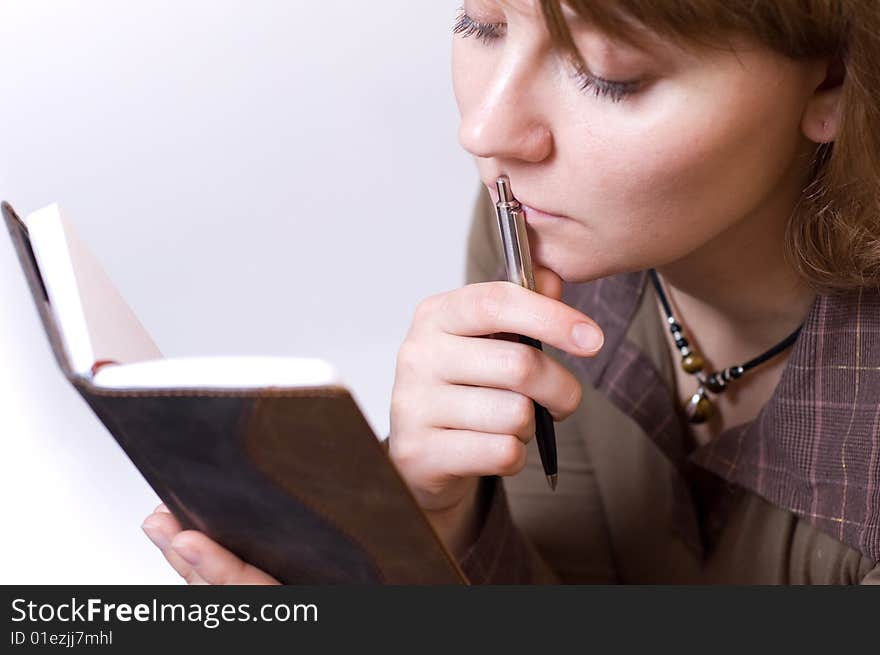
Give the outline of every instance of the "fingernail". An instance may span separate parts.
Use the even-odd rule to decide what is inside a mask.
[[[191,565],[194,566],[198,565],[200,558],[200,553],[189,545],[176,545],[172,547],[177,554],[178,554]]]
[[[580,348],[591,353],[600,349],[604,343],[604,333],[588,323],[576,323],[572,330],[572,337],[576,345]]]
[[[168,539],[157,525],[152,522],[148,519],[142,525],[142,529],[151,541],[158,547],[163,550],[168,546]]]

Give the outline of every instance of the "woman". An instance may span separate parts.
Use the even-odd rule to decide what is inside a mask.
[[[422,301],[398,356],[388,443],[390,457],[473,583],[632,582],[847,583],[880,581],[880,111],[880,11],[870,3],[829,0],[790,2],[710,0],[571,0],[471,0],[458,12],[453,53],[454,90],[461,115],[460,142],[475,158],[483,185],[470,235],[467,286]],[[182,532],[162,506],[144,525],[172,565],[190,582],[229,583],[275,582],[195,531]],[[506,173],[526,213],[540,294],[505,283],[492,222],[494,179]],[[545,405],[558,423],[559,489],[548,489],[535,448],[533,400]],[[513,332],[544,341],[545,352],[509,340]]]

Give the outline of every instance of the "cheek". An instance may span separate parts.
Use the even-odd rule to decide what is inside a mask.
[[[580,124],[577,135],[568,136],[578,146],[569,160],[580,169],[578,198],[571,206],[584,208],[579,216],[594,233],[609,259],[618,259],[619,268],[640,268],[687,254],[760,207],[783,178],[800,144],[798,100],[794,89],[777,85],[775,95],[756,88],[740,75],[722,89],[661,97],[659,88],[653,106],[646,100],[639,110],[604,110],[603,131]],[[615,256],[614,244],[626,244]]]

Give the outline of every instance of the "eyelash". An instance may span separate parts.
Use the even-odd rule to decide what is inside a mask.
[[[459,7],[456,21],[453,28],[453,34],[462,34],[462,38],[466,38],[475,35],[480,40],[487,44],[492,41],[503,36],[502,32],[507,30],[505,23],[483,23],[475,21],[468,15],[463,7]]]
[[[571,73],[571,77],[579,84],[580,91],[591,92],[597,97],[604,96],[616,103],[635,92],[638,86],[638,82],[630,81],[621,82],[608,80],[593,75],[581,69],[579,65],[575,64],[575,70]]]
[[[613,81],[595,76],[584,70],[578,63],[570,76],[577,82],[581,91],[586,92],[592,92],[596,97],[603,96],[614,102],[619,102],[635,91],[639,83],[632,81]],[[488,46],[491,42],[502,37],[507,28],[505,23],[483,23],[475,21],[466,13],[463,7],[459,7],[457,17],[453,27],[453,34],[460,34],[463,39],[474,36]]]

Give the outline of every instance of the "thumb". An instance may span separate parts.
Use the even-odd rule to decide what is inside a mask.
[[[537,293],[561,301],[563,284],[563,280],[557,273],[550,269],[533,263],[533,274]]]

